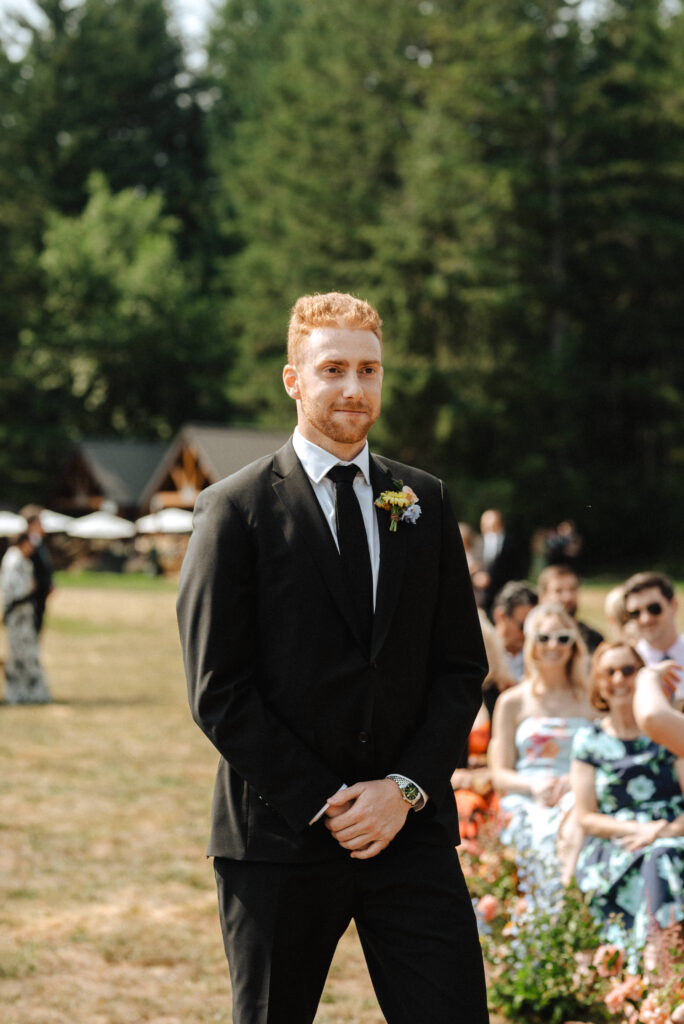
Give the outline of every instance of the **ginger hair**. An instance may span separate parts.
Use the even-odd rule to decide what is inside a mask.
[[[306,295],[299,298],[292,308],[288,331],[288,363],[295,366],[301,353],[302,344],[316,328],[329,327],[356,330],[370,330],[382,343],[382,322],[376,310],[366,301],[345,293],[332,292],[323,294]]]

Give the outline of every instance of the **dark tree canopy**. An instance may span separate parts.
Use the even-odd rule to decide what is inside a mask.
[[[289,427],[294,411],[280,384],[288,309],[303,291],[348,289],[377,303],[385,323],[386,403],[373,440],[382,451],[425,465],[451,482],[460,518],[475,520],[484,506],[497,504],[526,531],[572,517],[586,537],[593,565],[684,564],[684,539],[675,524],[684,494],[684,362],[680,354],[684,295],[679,280],[684,238],[684,14],[655,0],[614,0],[593,23],[578,0],[336,0],[228,0],[216,6],[205,70],[192,73],[161,0],[86,0],[69,10],[56,0],[41,0],[46,19],[19,60],[0,51],[0,84],[6,97],[0,136],[0,293],[3,420],[0,457],[7,497],[23,500],[42,485],[56,447],[88,431],[165,436],[186,418],[215,418]]]

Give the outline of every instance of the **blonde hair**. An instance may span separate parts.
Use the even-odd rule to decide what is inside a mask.
[[[576,698],[587,691],[587,678],[586,669],[588,654],[586,646],[579,632],[576,622],[559,603],[540,603],[526,617],[524,625],[524,635],[523,658],[526,678],[532,681],[532,691],[537,695],[545,688],[539,668],[539,663],[535,656],[536,637],[541,620],[550,617],[558,618],[563,626],[574,638],[572,654],[566,665],[566,672],[568,687]]]
[[[332,292],[323,294],[306,295],[298,298],[291,311],[288,332],[288,364],[295,365],[300,354],[302,344],[310,335],[314,329],[324,327],[342,327],[353,330],[370,330],[382,343],[382,322],[376,310],[367,302],[346,293]]]
[[[642,668],[645,664],[641,656],[632,644],[625,640],[619,640],[610,642],[604,641],[597,648],[592,658],[589,685],[589,698],[593,708],[606,713],[609,709],[608,705],[600,693],[600,675],[599,664],[605,654],[612,650],[623,648],[630,652],[638,668]]]

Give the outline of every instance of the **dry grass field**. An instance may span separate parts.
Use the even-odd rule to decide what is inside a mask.
[[[229,980],[218,927],[212,867],[204,856],[216,755],[189,717],[175,624],[173,587],[163,584],[143,589],[60,587],[51,601],[44,643],[44,658],[56,703],[46,707],[0,707],[0,1020],[5,1024],[205,1024],[231,1021]],[[351,930],[340,944],[316,1024],[381,1024],[382,1018],[369,983],[357,939]]]
[[[146,587],[59,587],[51,601],[44,643],[44,658],[56,703],[46,707],[0,707],[0,1019],[6,1024],[205,1024],[231,1021],[229,981],[218,928],[212,868],[204,856],[216,755],[189,717],[175,623],[173,586],[150,582]],[[338,949],[315,1024],[383,1024],[369,981],[357,939],[351,928]],[[600,595],[591,594],[587,618],[601,625]]]

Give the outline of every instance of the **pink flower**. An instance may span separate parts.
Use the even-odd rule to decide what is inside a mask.
[[[669,1018],[669,1010],[663,1005],[658,1005],[657,1001],[658,997],[656,993],[653,993],[644,1000],[639,1009],[639,1015],[638,1020],[644,1024],[668,1024]]]
[[[672,1024],[683,1024],[684,1020],[684,1003],[681,1003],[671,1014],[671,1018]]]
[[[644,986],[641,977],[632,975],[626,975],[623,981],[615,984],[603,999],[610,1012],[614,1014],[620,1012],[624,1007],[628,999],[639,999],[643,993]]]
[[[608,992],[604,998],[604,1002],[611,1014],[615,1014],[621,1011],[625,1004],[626,998],[622,985],[617,985]]]
[[[486,894],[480,898],[477,904],[477,910],[480,914],[486,923],[490,923],[496,917],[499,910],[499,900],[492,894]]]
[[[588,951],[579,951],[574,954],[576,969],[573,973],[572,982],[574,988],[581,989],[586,985],[591,976],[590,968],[591,958],[591,953]]]
[[[614,945],[601,945],[597,949],[592,962],[600,977],[606,978],[616,975],[621,971],[624,961],[624,952]]]
[[[527,909],[527,901],[525,897],[519,897],[516,902],[513,912],[513,917],[519,917],[523,915]]]
[[[642,997],[644,989],[644,982],[640,975],[625,975],[622,983],[625,988],[627,998],[636,1000]]]

